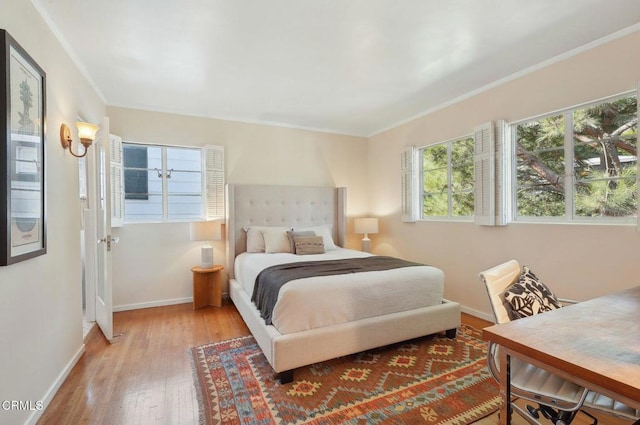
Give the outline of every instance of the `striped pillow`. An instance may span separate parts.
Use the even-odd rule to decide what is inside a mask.
[[[294,237],[295,251],[296,254],[300,255],[317,254],[321,254],[325,253],[323,238],[322,236],[305,236],[301,237]]]

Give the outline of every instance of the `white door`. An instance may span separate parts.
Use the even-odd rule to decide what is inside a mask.
[[[111,271],[112,264],[111,251],[115,242],[111,235],[111,198],[110,165],[111,155],[109,123],[109,118],[105,118],[95,143],[95,165],[96,220],[95,227],[97,244],[96,253],[96,299],[95,308],[96,320],[104,335],[110,342],[113,338],[113,316]]]

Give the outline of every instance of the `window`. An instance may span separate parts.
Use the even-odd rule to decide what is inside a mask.
[[[421,218],[471,218],[474,213],[474,137],[468,136],[419,149],[421,176]]]
[[[203,148],[194,148],[127,143],[122,143],[123,177],[124,221],[129,223],[136,222],[189,221],[208,219],[222,215],[224,172],[223,147],[209,146]]]
[[[637,100],[635,95],[626,95],[601,102],[575,108],[536,119],[511,125],[515,148],[515,187],[514,194],[516,219],[553,219],[574,221],[613,220],[628,221],[637,215]]]
[[[149,150],[148,146],[141,146],[127,144],[123,146],[124,172],[125,200],[149,200],[149,180],[147,177],[148,172]]]

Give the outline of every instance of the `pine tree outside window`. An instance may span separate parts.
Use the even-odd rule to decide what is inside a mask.
[[[615,222],[635,222],[637,210],[637,99],[635,95],[628,94],[511,125],[515,148],[514,218],[521,221],[538,220],[590,222],[594,221]]]
[[[422,202],[421,219],[472,219],[474,212],[474,144],[473,137],[467,136],[461,138],[425,147],[419,149],[421,177],[421,198]]]

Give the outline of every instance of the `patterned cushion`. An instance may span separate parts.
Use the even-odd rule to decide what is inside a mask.
[[[331,225],[318,225],[320,226],[304,227],[294,227],[293,230],[296,231],[313,231],[315,235],[323,237],[324,249],[328,251],[331,250],[337,250],[338,248],[335,244],[333,240],[333,231]]]
[[[305,237],[294,237],[295,249],[295,253],[299,255],[316,254],[321,254],[325,253],[323,238],[322,236],[309,236]]]
[[[563,307],[561,303],[553,292],[532,273],[528,267],[523,266],[523,270],[518,280],[514,283],[505,291],[504,295],[511,308],[513,315],[512,319],[515,319],[532,316],[543,312],[552,310]]]
[[[293,240],[297,237],[310,236],[315,236],[315,233],[312,231],[287,231],[287,235],[289,240],[291,252],[295,254],[296,254],[295,245],[295,241]]]

